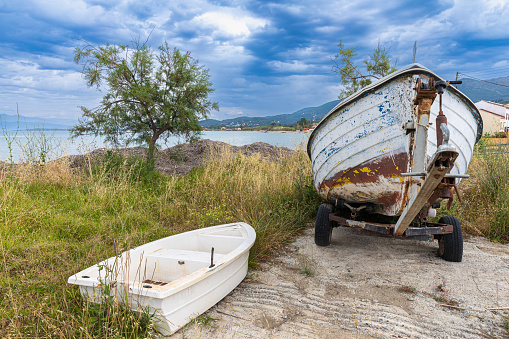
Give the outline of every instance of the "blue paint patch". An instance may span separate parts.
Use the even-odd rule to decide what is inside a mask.
[[[354,134],[347,132],[337,140],[332,142],[319,153],[315,159],[316,160],[322,157],[328,158],[342,149],[346,147],[350,144],[375,132],[384,128],[392,126],[398,126],[401,124],[399,116],[391,114],[385,114],[373,120],[367,122],[362,125],[363,128]]]

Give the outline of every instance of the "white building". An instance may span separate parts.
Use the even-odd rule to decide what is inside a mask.
[[[494,133],[503,131],[507,132],[509,128],[509,105],[504,105],[483,100],[482,100],[474,104],[479,110],[483,119],[483,133]]]

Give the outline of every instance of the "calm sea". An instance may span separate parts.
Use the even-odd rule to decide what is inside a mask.
[[[97,148],[109,147],[102,139],[91,136],[85,136],[71,140],[67,131],[19,131],[15,136],[13,131],[6,134],[0,134],[0,160],[4,161],[10,159],[10,153],[15,162],[25,159],[29,156],[39,156],[42,149],[47,155],[47,160],[55,159],[64,155],[83,154],[91,151]],[[202,139],[209,139],[217,141],[222,141],[236,146],[240,146],[257,142],[264,142],[272,145],[288,147],[294,149],[301,147],[305,148],[310,133],[276,132],[252,132],[230,131],[205,131],[202,135]],[[161,148],[164,149],[184,142],[185,141],[176,137],[171,137],[165,144],[161,139]]]

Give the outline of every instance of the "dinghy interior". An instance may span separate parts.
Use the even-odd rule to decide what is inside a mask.
[[[157,330],[166,335],[173,333],[197,316],[204,312],[230,293],[247,275],[249,252],[256,239],[256,234],[253,228],[245,223],[233,223],[194,230],[164,238],[132,249],[79,272],[68,279],[69,283],[79,285],[81,294],[91,302],[100,303],[113,295],[118,303],[129,305],[132,310],[136,311],[148,309],[155,315],[155,325]]]

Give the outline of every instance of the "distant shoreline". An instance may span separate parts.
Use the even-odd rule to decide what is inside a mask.
[[[297,131],[298,130],[290,131],[289,131],[269,130],[214,130],[208,129],[202,131],[211,132],[246,132],[265,133],[311,133],[312,131],[313,130]]]
[[[312,131],[313,130],[297,131],[299,130],[290,131],[268,130],[220,130],[204,129],[203,132],[245,132],[268,133],[311,133]],[[9,129],[1,131],[3,132],[12,132],[39,131],[47,132],[56,131],[71,131],[68,129],[51,129],[39,128],[36,128],[32,129]]]
[[[69,129],[49,129],[39,128],[36,128],[32,129],[10,129],[2,130],[2,132],[16,132],[35,131],[69,131]]]

